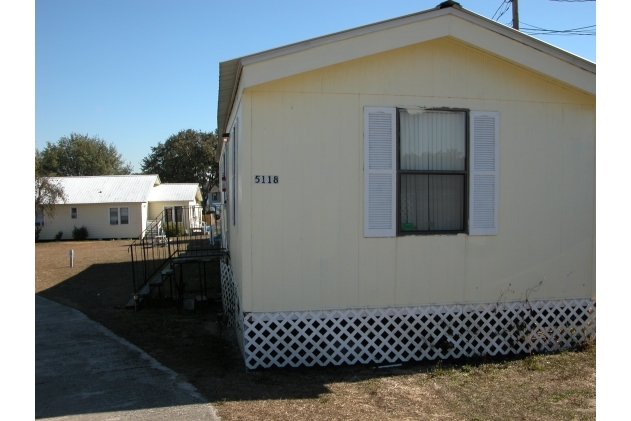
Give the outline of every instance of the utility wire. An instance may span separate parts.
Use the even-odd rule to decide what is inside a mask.
[[[530,35],[563,35],[567,36],[574,35],[585,35],[592,36],[596,35],[596,25],[593,25],[569,29],[559,30],[547,29],[532,25],[525,22],[520,22],[523,26],[521,31]]]
[[[509,1],[506,2],[506,7],[504,9],[498,17],[497,20],[498,20],[507,12],[511,5],[511,2]]]
[[[530,35],[549,35],[572,36],[596,36],[596,25],[560,30],[549,29],[543,28],[520,21],[521,28],[521,32]],[[495,12],[491,19],[498,21],[508,10],[512,4],[512,0],[503,0]],[[596,1],[594,0],[551,0],[549,1],[564,2],[579,2]]]
[[[498,13],[502,7],[506,5],[506,8],[509,8],[508,7],[511,2],[511,0],[503,0],[503,1],[498,8],[494,14],[491,19],[497,20],[500,18],[498,17],[499,18],[495,19],[495,17]],[[505,11],[501,13],[501,14],[505,13]],[[500,16],[501,18],[501,15]]]

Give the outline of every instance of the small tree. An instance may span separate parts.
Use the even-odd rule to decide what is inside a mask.
[[[43,216],[53,219],[55,214],[55,205],[60,202],[64,203],[67,199],[63,188],[59,183],[48,177],[42,176],[41,155],[36,150],[35,163],[35,214],[41,213]],[[39,239],[39,235],[41,231],[42,227],[36,227],[35,235],[36,241]]]
[[[36,175],[35,178],[35,212],[41,212],[45,217],[54,218],[55,212],[55,206],[57,203],[66,201],[66,196],[62,186],[60,184],[53,181],[49,178]]]

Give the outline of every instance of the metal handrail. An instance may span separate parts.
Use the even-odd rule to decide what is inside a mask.
[[[203,215],[202,208],[198,206],[186,207],[177,206],[166,209],[150,222],[139,236],[128,246],[128,251],[131,255],[133,292],[137,293],[167,265],[173,258],[183,256],[203,256],[212,254],[222,250],[222,236],[221,227],[217,220],[218,210],[211,206],[212,216]],[[208,218],[210,223],[205,222]]]

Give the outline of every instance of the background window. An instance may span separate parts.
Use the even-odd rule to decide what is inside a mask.
[[[78,215],[78,211],[77,207],[71,207],[71,219],[77,219]]]
[[[129,211],[128,207],[121,207],[120,210],[120,224],[129,224]]]
[[[165,207],[164,210],[164,216],[165,222],[169,223],[172,222],[179,222],[179,223],[183,222],[183,207],[181,206],[173,206],[169,207]]]
[[[110,211],[110,225],[118,225],[118,208],[110,208],[109,213]]]
[[[123,207],[119,208],[109,208],[110,216],[110,225],[129,224],[129,207]]]
[[[44,225],[44,216],[43,212],[39,211],[36,211],[35,214],[35,226],[38,227],[43,227]]]

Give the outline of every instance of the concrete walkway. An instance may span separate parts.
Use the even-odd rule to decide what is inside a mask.
[[[35,295],[35,344],[36,358],[35,365],[36,399],[35,412],[36,417],[58,420],[86,420],[90,421],[117,420],[220,420],[214,409],[196,390],[191,384],[178,380],[178,374],[163,366],[143,351],[90,319],[80,312]]]

